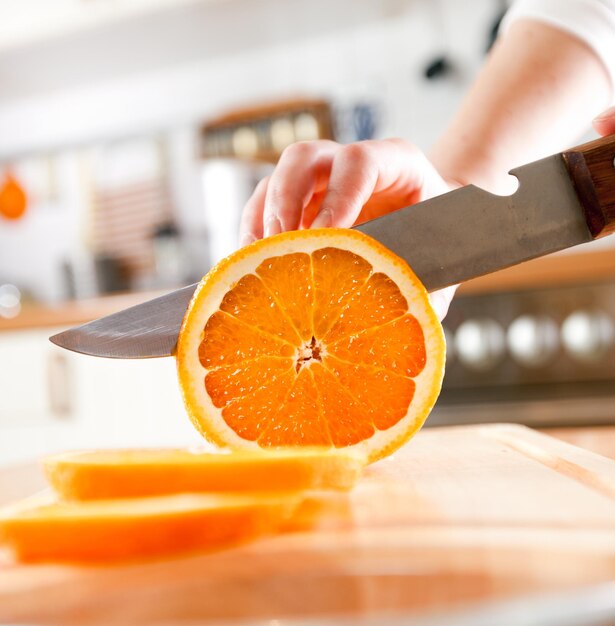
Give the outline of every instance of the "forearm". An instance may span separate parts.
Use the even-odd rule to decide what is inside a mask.
[[[588,127],[593,117],[606,106],[610,90],[608,74],[595,53],[575,37],[537,21],[523,20],[515,23],[495,45],[487,61],[451,123],[431,151],[431,160],[444,177],[464,184],[473,183],[496,192],[507,190],[508,171],[515,166],[537,159],[572,145]]]

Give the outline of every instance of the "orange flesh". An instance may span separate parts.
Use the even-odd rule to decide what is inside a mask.
[[[311,253],[292,253],[267,259],[256,268],[255,273],[243,276],[223,298],[219,309],[206,323],[199,348],[199,361],[208,371],[203,382],[215,407],[220,408],[226,424],[241,437],[264,446],[306,445],[345,447],[368,439],[376,431],[390,428],[406,415],[416,387],[413,380],[425,367],[426,353],[423,332],[397,285],[386,274],[374,272],[370,262],[349,251],[328,246]]]
[[[23,562],[59,561],[70,562],[100,562],[152,557],[188,551],[214,549],[276,531],[281,523],[292,511],[296,503],[292,498],[255,497],[239,497],[223,495],[194,495],[188,494],[126,500],[106,500],[78,503],[57,501],[33,502],[26,501],[17,505],[15,510],[0,513],[0,542],[10,548],[17,559]]]
[[[173,449],[144,449],[137,450],[98,451],[56,455],[45,459],[44,466],[48,481],[57,493],[65,500],[117,499],[182,493],[259,492],[285,492],[308,489],[350,489],[359,478],[364,462],[358,455],[311,449],[282,453],[258,450],[252,452],[238,451],[231,454],[212,453]]]

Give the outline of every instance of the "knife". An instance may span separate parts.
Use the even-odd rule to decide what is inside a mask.
[[[498,196],[472,185],[461,188],[356,226],[357,230],[374,237],[406,261],[429,291],[460,283],[534,258],[590,241],[615,232],[615,134],[511,170],[520,183],[516,192],[508,196]],[[117,358],[143,358],[168,356],[173,353],[184,314],[195,289],[195,284],[163,296],[53,336],[51,341],[61,347],[89,355]]]

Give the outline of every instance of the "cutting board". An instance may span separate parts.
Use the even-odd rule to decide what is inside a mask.
[[[359,485],[348,495],[313,495],[285,533],[214,553],[129,565],[98,567],[3,565],[0,571],[0,622],[84,624],[177,623],[199,620],[264,619],[334,615],[373,615],[382,612],[420,612],[537,592],[560,590],[615,579],[615,462],[520,426],[493,425],[426,429],[393,456],[369,467]],[[0,476],[0,489],[15,497],[20,472]],[[38,481],[32,470],[21,469],[24,491],[35,489]]]

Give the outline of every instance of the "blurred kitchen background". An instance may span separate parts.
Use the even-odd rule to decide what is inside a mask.
[[[193,0],[0,0],[0,463],[29,458],[48,451],[80,446],[201,444],[181,406],[172,359],[118,363],[61,352],[46,341],[50,334],[196,280],[215,262],[235,248],[239,214],[255,183],[270,170],[283,149],[294,141],[327,137],[343,142],[399,135],[427,150],[456,107],[485,56],[507,3],[495,0]],[[463,286],[446,322],[450,356],[445,389],[430,424],[476,421],[517,421],[545,426],[581,423],[601,424],[615,421],[615,245],[606,240],[574,252],[542,260]]]

